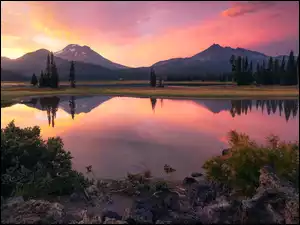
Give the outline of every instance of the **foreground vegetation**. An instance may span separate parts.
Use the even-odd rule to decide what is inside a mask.
[[[284,87],[280,86],[266,87],[246,86],[242,87],[234,86],[225,86],[213,86],[191,87],[177,87],[155,88],[138,87],[126,88],[112,88],[90,87],[64,88],[53,89],[49,88],[45,88],[41,89],[37,88],[19,87],[13,87],[1,88],[1,105],[7,104],[20,100],[21,97],[32,96],[67,95],[106,95],[129,96],[152,97],[178,97],[201,98],[220,98],[224,99],[259,98],[294,98],[299,96],[299,90],[295,87]]]
[[[283,142],[276,136],[268,136],[266,145],[259,145],[245,134],[239,134],[235,131],[231,131],[229,134],[229,139],[230,149],[224,152],[224,155],[213,158],[205,163],[203,167],[207,172],[207,177],[210,179],[219,181],[228,185],[235,190],[239,191],[243,194],[252,195],[259,186],[259,178],[260,174],[259,171],[263,166],[268,165],[273,168],[274,168],[278,176],[282,177],[293,184],[298,190],[299,186],[299,142],[289,143]]]
[[[82,174],[72,170],[71,153],[64,150],[62,140],[58,137],[50,138],[46,141],[42,140],[40,133],[40,128],[36,126],[35,127],[22,129],[15,126],[13,121],[6,126],[8,127],[1,129],[1,196],[7,197],[12,196],[35,197],[54,195],[60,195],[69,194],[76,190],[79,190],[85,187],[89,183]]]

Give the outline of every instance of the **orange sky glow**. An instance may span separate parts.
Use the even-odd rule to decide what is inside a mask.
[[[149,66],[161,60],[179,57],[189,57],[200,52],[215,43],[225,46],[246,48],[262,52],[269,55],[276,55],[287,54],[291,49],[298,55],[299,41],[299,1],[283,1],[265,2],[261,1],[245,2],[191,2],[187,1],[181,2],[91,2],[87,1],[65,2],[54,2],[1,1],[1,56],[12,58],[17,58],[29,52],[44,48],[54,52],[60,50],[69,44],[87,45],[104,57],[114,62],[133,67]]]

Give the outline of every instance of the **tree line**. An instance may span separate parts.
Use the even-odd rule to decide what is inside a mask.
[[[253,62],[251,61],[249,62],[248,58],[239,56],[232,55],[229,61],[232,67],[232,81],[237,83],[239,85],[248,85],[254,83],[264,85],[294,85],[299,84],[299,55],[296,61],[293,51],[291,51],[287,61],[284,56],[281,61],[277,58],[269,57],[267,64],[264,60],[262,63],[257,62],[255,71],[254,73]]]
[[[34,73],[32,76],[31,81],[30,83],[34,86],[39,86],[40,88],[47,87],[54,88],[58,88],[59,86],[59,76],[56,64],[54,60],[54,57],[53,52],[49,52],[51,53],[47,55],[46,68],[44,72],[42,69],[39,79],[37,77]],[[76,84],[75,77],[75,68],[74,61],[71,61],[69,77],[70,86],[75,89],[75,82]]]

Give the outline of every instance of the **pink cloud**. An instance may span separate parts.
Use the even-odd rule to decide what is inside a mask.
[[[232,7],[222,12],[222,13],[224,16],[233,17],[241,16],[245,14],[252,13],[274,6],[277,3],[273,1],[249,1],[247,2],[235,2]]]

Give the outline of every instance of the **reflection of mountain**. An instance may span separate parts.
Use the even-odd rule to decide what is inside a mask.
[[[209,110],[214,113],[218,113],[222,111],[229,111],[231,108],[231,101],[229,100],[192,100],[197,104],[201,104],[199,105],[203,106]]]
[[[107,96],[102,96],[84,97],[75,97],[77,96],[73,97],[75,98],[74,100],[76,107],[75,106],[76,114],[83,113],[87,113],[89,112],[96,107],[112,98]],[[61,102],[59,106],[61,108],[65,111],[70,114],[72,114],[69,104],[70,97],[67,97],[69,98],[65,100],[61,99]]]
[[[75,104],[76,114],[82,113],[87,113],[91,111],[93,109],[111,98],[112,97],[104,96],[95,96],[91,97],[81,96],[75,96],[73,100]],[[61,108],[65,111],[70,114],[72,114],[72,107],[70,107],[70,96],[60,96],[59,99],[59,108]],[[33,107],[40,110],[46,110],[42,107],[41,103],[41,99],[45,99],[43,98],[34,98],[25,101],[22,103],[30,107]],[[57,97],[47,97],[50,98],[59,98]]]

